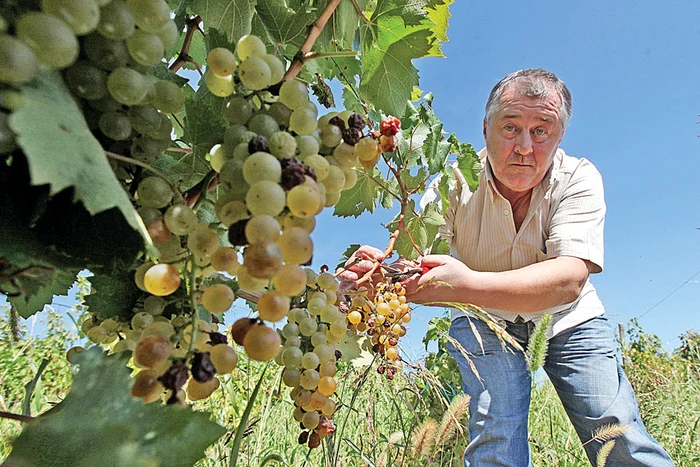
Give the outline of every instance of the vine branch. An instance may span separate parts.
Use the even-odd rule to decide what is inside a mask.
[[[33,421],[35,417],[31,416],[18,414],[4,411],[0,411],[0,418],[3,418],[15,420],[22,422],[28,422]]]
[[[168,69],[174,73],[180,70],[185,63],[192,63],[202,76],[202,72],[200,66],[195,62],[189,54],[189,52],[195,31],[199,31],[204,37],[204,33],[199,26],[202,21],[201,17],[198,15],[194,17],[186,20],[186,32],[183,44],[177,58]]]
[[[283,80],[290,80],[295,78],[303,66],[305,61],[305,55],[311,52],[311,50],[315,42],[320,35],[329,19],[339,4],[341,0],[330,0],[315,22],[310,26],[308,34],[297,55],[294,59],[290,67],[285,74]]]

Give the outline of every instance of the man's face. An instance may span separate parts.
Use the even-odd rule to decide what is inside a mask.
[[[554,156],[566,130],[561,126],[560,113],[562,105],[560,96],[554,90],[545,98],[535,98],[521,95],[515,91],[512,84],[502,94],[499,108],[491,117],[490,122],[484,121],[484,136],[488,154],[499,191],[506,189],[516,193],[527,192],[540,183],[551,166]]]

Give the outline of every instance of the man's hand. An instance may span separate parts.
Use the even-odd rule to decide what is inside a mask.
[[[463,302],[468,294],[468,290],[477,278],[477,274],[462,262],[448,255],[428,255],[422,258],[421,266],[423,273],[404,281],[408,300],[417,304],[432,303]]]
[[[383,251],[369,245],[363,245],[351,255],[351,257],[345,262],[345,270],[338,275],[338,279],[345,282],[355,282],[372,269],[379,259],[383,257],[384,253]]]

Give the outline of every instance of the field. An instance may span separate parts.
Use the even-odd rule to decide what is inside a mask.
[[[357,367],[346,364],[339,373],[339,398],[343,404],[336,416],[337,432],[323,441],[321,449],[312,451],[297,442],[299,424],[292,419],[293,406],[281,381],[279,369],[273,364],[263,373],[265,365],[243,361],[235,372],[223,379],[222,388],[197,408],[211,413],[212,418],[228,430],[218,443],[209,448],[207,455],[198,465],[204,467],[229,465],[228,453],[242,413],[258,380],[262,378],[261,389],[255,401],[241,444],[237,465],[254,466],[409,466],[414,465],[459,466],[466,441],[466,402],[454,386],[456,379],[446,371],[451,367],[447,357],[433,355],[426,361],[412,363],[410,370],[390,381],[366,363]],[[624,351],[625,369],[637,392],[642,414],[649,432],[661,442],[678,466],[700,466],[700,443],[697,432],[700,421],[700,364],[697,335],[689,333],[681,338],[683,346],[672,354],[664,353],[657,336],[645,333],[632,322]],[[46,316],[48,330],[41,338],[26,337],[20,324],[11,329],[11,320],[4,320],[0,335],[0,410],[21,414],[25,387],[44,358],[51,359],[33,392],[29,409],[33,415],[43,412],[66,395],[72,376],[72,368],[65,360],[60,343],[76,340],[79,336],[63,326],[59,315],[51,313]],[[534,388],[530,419],[531,447],[534,465],[572,467],[589,465],[550,383],[546,381]],[[4,418],[0,423],[0,459],[7,458],[12,439],[20,432],[21,423]]]

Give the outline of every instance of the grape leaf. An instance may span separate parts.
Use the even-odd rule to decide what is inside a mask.
[[[439,229],[445,222],[439,210],[437,203],[429,203],[421,215],[416,215],[414,209],[414,202],[411,200],[409,209],[406,210],[404,221],[405,226],[410,235],[402,229],[395,243],[395,251],[401,256],[410,260],[418,258],[419,254],[416,248],[422,253],[427,252],[429,247],[433,244]],[[387,227],[390,232],[396,231],[398,224],[398,218],[393,220]]]
[[[441,50],[441,42],[447,42],[448,38],[446,33],[451,15],[449,9],[450,5],[454,4],[454,0],[432,0],[429,4],[427,10],[428,16],[434,25],[432,31],[436,40],[433,44],[433,48],[429,55],[432,56],[444,57],[444,56]]]
[[[91,293],[85,297],[85,304],[90,312],[97,315],[100,320],[115,317],[119,317],[128,322],[133,315],[132,310],[138,299],[142,295],[142,291],[136,286],[134,278],[134,271],[130,271],[126,266],[118,263],[113,268],[105,268],[99,271],[94,271],[95,275],[88,279],[91,285]]]
[[[207,34],[205,42],[207,56],[210,51],[215,48],[220,47],[225,48],[233,52],[235,48],[235,43],[230,41],[230,40],[226,34],[213,27],[209,27],[207,30]]]
[[[333,14],[319,36],[316,43],[319,49],[325,51],[347,50],[351,49],[360,21],[360,17],[353,3],[349,1],[341,1],[336,8]],[[328,3],[328,0],[321,0],[318,5],[317,11],[321,13]],[[363,11],[366,6],[367,0],[357,0],[358,7]]]
[[[224,33],[228,36],[231,42],[236,43],[242,36],[250,33],[251,29],[252,21],[255,10],[256,0],[193,0],[190,5],[190,9],[198,14],[202,19],[207,28],[215,28]]]
[[[450,247],[447,241],[443,238],[437,237],[434,242],[430,250],[430,254],[450,254]]]
[[[300,47],[306,37],[308,32],[307,28],[315,19],[314,15],[307,11],[306,8],[301,7],[296,11],[288,7],[286,0],[258,0],[255,8],[259,18],[265,27],[274,44],[289,44]]]
[[[131,381],[125,360],[114,356],[107,356],[94,346],[79,356],[80,369],[66,398],[55,407],[26,425],[19,437],[15,440],[12,451],[6,461],[7,465],[23,465],[64,467],[106,465],[125,467],[154,465],[173,466],[191,466],[204,456],[204,450],[225,433],[223,428],[209,420],[209,415],[178,406],[147,405],[129,395]]]
[[[475,192],[479,183],[479,178],[482,168],[482,166],[478,156],[471,144],[459,142],[453,133],[447,140],[453,145],[453,149],[458,153],[457,160],[457,167],[467,181],[470,191]]]
[[[130,226],[148,239],[144,225],[112,170],[102,148],[88,128],[80,111],[57,71],[43,71],[28,85],[22,87],[23,106],[15,111],[10,118],[10,126],[17,135],[18,143],[27,157],[32,185],[49,184],[51,196],[70,187],[74,188],[74,201],[80,201],[90,214],[94,215],[114,207],[118,208]]]
[[[423,153],[427,160],[428,169],[431,175],[436,173],[442,170],[452,147],[452,143],[443,139],[442,131],[443,127],[443,123],[438,123],[433,125],[423,144]]]
[[[342,192],[339,200],[335,206],[334,215],[341,217],[357,217],[366,211],[373,213],[379,196],[380,186],[370,177],[377,177],[381,178],[381,173],[375,168],[371,171],[367,171],[363,169],[357,169],[358,179],[354,187]]]
[[[22,293],[20,296],[8,297],[8,301],[13,304],[15,310],[24,318],[28,318],[35,313],[42,310],[46,304],[51,303],[54,295],[66,295],[73,283],[78,270],[69,271],[40,266],[36,265],[32,265],[20,276],[15,280],[15,284],[21,289]]]
[[[173,82],[181,87],[188,83],[189,79],[180,76],[170,71],[166,63],[161,63],[157,65],[150,68],[149,73],[161,80],[165,80]]]
[[[352,244],[342,253],[338,263],[335,268],[336,270],[344,267],[347,260],[360,248],[361,244]]]

